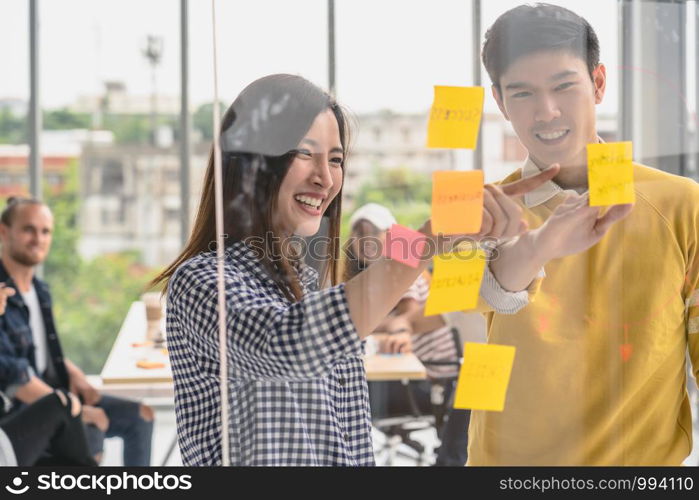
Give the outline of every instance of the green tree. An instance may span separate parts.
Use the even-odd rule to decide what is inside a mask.
[[[105,116],[103,125],[104,129],[112,131],[115,137],[116,144],[146,144],[150,143],[151,133],[151,127],[150,116],[145,114],[113,114],[109,113]],[[158,115],[157,120],[157,125],[166,125],[176,130],[178,126],[176,117],[169,115]]]
[[[354,201],[354,208],[358,208],[366,203],[373,202],[383,205],[390,209],[400,224],[416,229],[430,216],[431,190],[431,181],[428,175],[414,172],[405,166],[391,169],[378,168],[373,170],[372,174],[359,188]],[[345,211],[343,229],[342,234],[346,236],[349,230],[347,222],[351,216],[351,211]]]
[[[43,128],[46,130],[58,130],[81,129],[87,129],[91,128],[91,116],[87,113],[76,113],[65,108],[48,111],[43,112]]]
[[[134,253],[119,253],[100,256],[81,265],[81,272],[71,282],[51,280],[54,300],[54,311],[66,356],[78,364],[87,373],[96,373],[100,372],[132,302],[142,293],[144,285],[153,276],[138,263],[138,255]]]
[[[64,108],[55,110],[47,110],[42,113],[42,129],[47,130],[86,129],[91,128],[91,119],[89,114],[85,113],[76,113]],[[0,111],[0,143],[21,144],[27,142],[27,120],[26,116],[16,116],[11,113],[9,109],[4,109]]]
[[[207,141],[213,140],[213,103],[207,103],[198,107],[194,113],[192,119],[193,128],[197,130],[202,134],[202,138]],[[223,102],[219,102],[219,108],[222,117],[226,110],[226,106]]]
[[[79,208],[79,188],[78,163],[75,159],[69,165],[64,177],[64,183],[61,189],[56,191],[51,190],[45,183],[44,198],[53,212],[54,222],[54,232],[51,251],[47,260],[44,265],[45,276],[50,277],[52,281],[70,281],[81,273],[81,260],[78,254],[79,229],[77,219]]]
[[[74,163],[69,168],[63,189],[56,193],[46,192],[45,198],[54,215],[54,235],[52,248],[44,267],[44,276],[51,286],[55,318],[66,356],[88,373],[100,372],[118,332],[132,302],[138,298],[144,286],[154,274],[140,264],[138,254],[131,252],[103,255],[88,261],[83,261],[78,254],[79,233],[78,216],[80,210],[78,164]]]
[[[27,142],[27,135],[26,116],[18,117],[12,114],[9,109],[5,108],[5,109],[0,110],[0,143],[9,144],[21,144]]]

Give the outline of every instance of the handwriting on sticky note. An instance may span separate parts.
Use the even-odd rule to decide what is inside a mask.
[[[474,171],[439,171],[433,172],[432,204],[432,233],[437,234],[474,234],[480,232],[483,216],[484,179],[482,170]]]
[[[416,269],[424,252],[427,240],[425,235],[421,233],[394,223],[387,233],[383,249],[383,255],[394,260],[401,262]]]
[[[516,348],[512,346],[490,344],[466,343],[464,347],[464,356],[458,379],[454,404],[454,408],[495,411],[503,411],[515,354]]]
[[[605,206],[617,204],[635,203],[635,196],[633,175],[632,150],[632,142],[587,144],[588,162],[588,178],[590,193],[590,206]]]
[[[484,87],[468,87],[434,86],[434,101],[431,109],[428,127],[427,148],[459,148],[472,149],[476,147],[483,106],[484,94]]]
[[[483,250],[477,249],[470,249],[437,256],[434,259],[434,271],[425,308],[425,315],[427,316],[449,312],[467,310],[475,308],[478,303],[479,293],[486,260],[486,256]]]

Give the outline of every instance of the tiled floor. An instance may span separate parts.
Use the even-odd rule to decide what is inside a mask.
[[[156,425],[154,433],[152,460],[153,465],[161,465],[168,448],[175,436],[176,429],[173,406],[158,406],[156,410]],[[426,429],[414,433],[415,438],[426,446],[426,453],[421,463],[425,465],[431,464],[434,459],[432,450],[439,444],[435,433],[432,429]],[[107,440],[103,465],[122,465],[121,457],[122,445],[119,439],[115,438]],[[397,453],[392,462],[393,466],[412,465],[417,465],[417,458],[413,450],[406,449],[402,444],[394,448]],[[699,466],[699,424],[696,411],[694,417],[694,448],[692,453],[684,463],[689,466]],[[386,465],[387,454],[381,451],[385,443],[385,437],[379,432],[375,430],[373,435],[375,447],[377,451],[377,464]],[[172,466],[182,466],[177,445],[165,465]],[[695,393],[693,408],[699,408]],[[402,456],[404,452],[406,456]]]

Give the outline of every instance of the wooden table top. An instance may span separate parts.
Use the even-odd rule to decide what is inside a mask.
[[[368,381],[373,381],[416,380],[421,380],[426,379],[426,374],[425,367],[413,353],[405,354],[376,354],[365,357],[365,367]]]

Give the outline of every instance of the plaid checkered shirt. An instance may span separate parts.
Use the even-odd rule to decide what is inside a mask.
[[[228,247],[225,263],[228,345],[228,386],[230,461],[233,466],[366,466],[374,464],[367,386],[362,355],[362,343],[350,318],[343,284],[318,291],[318,275],[311,267],[300,265],[300,278],[304,291],[304,298],[295,304],[287,300],[256,259],[252,250],[239,241]],[[182,263],[169,282],[167,306],[167,339],[174,380],[178,440],[184,466],[214,466],[222,464],[217,296],[216,254],[209,251]]]

